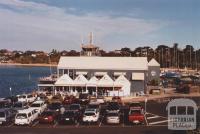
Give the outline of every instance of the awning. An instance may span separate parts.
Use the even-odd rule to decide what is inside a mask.
[[[132,80],[144,80],[144,73],[132,73]]]
[[[96,87],[97,85],[99,80],[94,76],[87,82],[87,87]]]
[[[58,79],[55,83],[55,86],[73,86],[74,82],[73,81],[69,76],[68,74],[65,74],[59,78]]]
[[[95,72],[94,75],[97,76],[102,76],[107,75],[107,72]]]
[[[86,75],[89,73],[87,72],[78,71],[77,73],[76,71],[76,75],[81,75],[79,74]]]
[[[111,76],[108,76],[107,74],[105,75],[100,79],[98,83],[98,87],[113,87],[114,86],[114,82],[113,81],[110,77]]]
[[[74,86],[86,86],[86,85],[88,82],[88,80],[81,74],[77,76],[74,81]]]
[[[114,72],[114,76],[126,75],[126,72]]]
[[[53,87],[55,85],[51,84],[38,84],[38,87]]]
[[[114,82],[114,86],[116,87],[120,86],[118,87],[121,87],[128,84],[130,85],[130,83],[128,79],[123,75],[120,75]]]

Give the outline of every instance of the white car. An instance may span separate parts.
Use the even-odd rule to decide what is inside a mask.
[[[34,120],[38,117],[38,112],[37,114],[36,110],[32,109],[27,109],[23,110],[19,110],[15,117],[15,124],[18,125],[31,125]]]
[[[103,96],[98,96],[96,100],[99,104],[104,104],[106,102]]]
[[[40,100],[33,102],[30,106],[31,109],[36,109],[36,112],[37,110],[39,114],[40,114],[45,111],[46,107],[47,109],[47,104],[45,104],[45,102],[41,100]]]
[[[106,116],[106,122],[109,124],[119,124],[120,122],[120,116],[119,112],[108,112]]]
[[[98,111],[95,109],[86,109],[84,113],[82,121],[85,122],[98,122],[99,120],[99,115],[100,117],[99,111]]]
[[[18,96],[18,100],[19,102],[23,102],[32,103],[34,100],[35,102],[36,97],[30,94],[25,94]]]

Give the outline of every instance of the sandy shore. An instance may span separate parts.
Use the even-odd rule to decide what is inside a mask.
[[[57,65],[55,64],[28,64],[14,63],[0,63],[0,66],[30,66],[43,67],[48,67],[52,66],[53,67],[57,67]]]

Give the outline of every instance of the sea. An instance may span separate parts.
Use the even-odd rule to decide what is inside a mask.
[[[56,68],[54,67],[50,69],[50,67],[38,67],[32,66],[34,67],[28,66],[22,66],[4,65],[6,66],[2,65],[0,67],[0,98],[8,97],[12,95],[16,95],[24,93],[27,93],[38,90],[37,83],[38,85],[38,80],[40,77],[44,77],[48,76],[52,73],[54,73],[56,72]]]

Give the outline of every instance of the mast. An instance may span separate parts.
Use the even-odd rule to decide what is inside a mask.
[[[93,34],[94,33],[90,32],[89,39],[89,44],[93,44]]]

